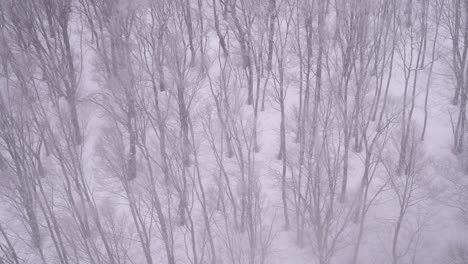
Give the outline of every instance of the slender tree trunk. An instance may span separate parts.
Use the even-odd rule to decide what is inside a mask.
[[[430,66],[429,72],[426,84],[426,90],[424,104],[424,120],[421,137],[421,141],[424,141],[428,119],[428,103],[430,87],[432,78],[433,68],[435,62],[436,46],[438,38],[439,30],[439,26],[440,20],[442,13],[442,11],[438,11],[436,21],[436,26],[435,24],[436,29],[434,39],[432,45],[432,52]]]

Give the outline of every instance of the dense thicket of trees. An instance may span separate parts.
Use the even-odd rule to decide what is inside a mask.
[[[459,217],[446,216],[445,221],[461,219],[468,223],[467,171],[468,29],[468,0],[117,0],[2,0],[0,10],[0,264],[38,263],[91,264],[155,263],[231,264],[288,263],[276,259],[280,253],[293,264],[296,250],[303,250],[307,263],[425,263],[434,256],[426,231],[433,208],[454,208]],[[431,144],[433,123],[449,125],[454,135],[440,135],[453,140],[450,166],[432,158],[425,148]],[[467,263],[468,246],[456,242],[430,263]],[[450,114],[430,115],[442,105]],[[443,196],[433,192],[448,186]],[[274,250],[279,247],[290,248],[279,253]],[[444,177],[449,166],[451,177]],[[434,84],[442,80],[444,88]]]

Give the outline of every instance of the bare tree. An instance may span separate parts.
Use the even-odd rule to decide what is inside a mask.
[[[432,77],[433,71],[433,67],[436,61],[437,46],[437,42],[439,35],[440,25],[441,19],[443,12],[443,8],[445,0],[437,1],[432,7],[435,13],[435,28],[434,37],[431,50],[431,58],[428,77],[427,76],[426,89],[424,105],[424,122],[422,130],[421,139],[423,142],[425,135],[428,119],[428,107],[429,95]],[[429,12],[431,5],[427,4],[428,12]],[[422,19],[428,19],[429,15],[427,15]],[[421,66],[425,66],[423,62]]]

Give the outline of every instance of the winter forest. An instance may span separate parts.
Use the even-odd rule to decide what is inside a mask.
[[[401,264],[468,264],[468,0],[0,0],[0,264]]]

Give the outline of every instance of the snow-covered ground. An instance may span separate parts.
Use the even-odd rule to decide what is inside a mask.
[[[177,1],[61,1],[36,5],[34,0],[6,0],[0,7],[0,58],[4,64],[0,80],[0,264],[40,263],[145,264],[304,264],[441,263],[465,264],[468,260],[468,233],[466,215],[468,200],[466,148],[460,153],[454,153],[454,130],[462,103],[451,105],[456,81],[452,62],[453,41],[449,26],[455,23],[455,1],[368,0],[306,1],[273,0]],[[434,61],[430,62],[437,15],[442,14]],[[77,142],[73,120],[74,100],[83,141]],[[427,84],[429,88],[427,124],[424,141],[420,140],[424,121]],[[421,41],[426,41],[424,68],[419,66]],[[341,195],[346,165],[348,161],[346,193]],[[70,20],[66,31],[59,31],[62,19]],[[65,36],[71,37],[71,54],[67,53]],[[280,154],[283,121],[285,150]],[[252,90],[252,104],[247,104],[249,86]],[[223,54],[221,39],[225,42],[229,55]],[[375,105],[377,119],[369,121]],[[349,157],[344,153],[349,134]],[[271,72],[267,68],[269,55],[272,60]],[[425,39],[422,33],[424,25],[428,26]],[[400,155],[404,146],[406,150],[403,162]],[[465,22],[468,13],[458,13]],[[67,62],[72,56],[73,72]],[[24,13],[18,21],[18,9]]]

